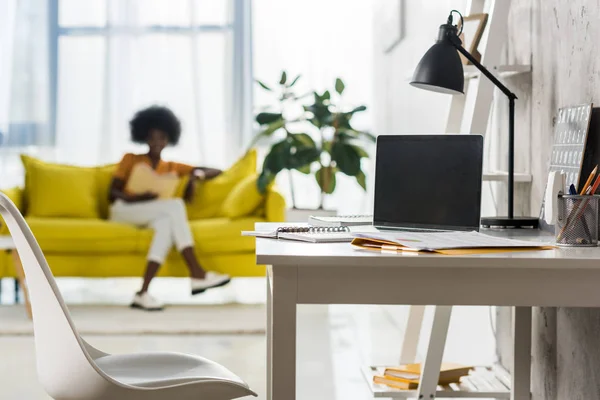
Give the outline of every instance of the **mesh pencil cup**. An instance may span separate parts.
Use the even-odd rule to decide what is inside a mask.
[[[559,194],[558,199],[558,214],[555,229],[556,244],[561,246],[584,247],[592,247],[598,245],[598,202],[599,196],[591,195],[565,195]]]

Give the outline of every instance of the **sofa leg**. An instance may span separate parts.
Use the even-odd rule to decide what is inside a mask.
[[[14,300],[15,304],[18,304],[19,302],[19,282],[17,278],[15,278],[14,281]]]
[[[23,297],[27,314],[30,319],[32,318],[31,304],[30,303],[27,286],[26,284],[24,271],[17,251],[13,249],[12,253],[13,261],[17,277],[17,281],[19,286],[20,286],[23,293]]]

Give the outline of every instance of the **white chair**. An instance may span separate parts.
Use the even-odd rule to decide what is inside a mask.
[[[30,295],[32,307],[38,377],[46,392],[56,400],[172,400],[224,400],[256,395],[241,379],[221,365],[203,358],[179,353],[145,353],[121,355],[111,355],[95,349],[79,336],[38,243],[20,212],[8,197],[0,193],[0,211],[8,227],[22,262]]]

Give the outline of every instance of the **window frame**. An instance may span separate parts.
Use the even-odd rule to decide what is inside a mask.
[[[229,88],[229,104],[233,111],[228,119],[232,121],[230,128],[236,142],[247,141],[251,124],[252,97],[251,80],[252,82],[251,39],[247,34],[251,17],[251,6],[244,0],[230,0],[231,14],[230,22],[221,25],[215,24],[199,24],[187,26],[169,25],[148,25],[136,27],[113,25],[108,23],[104,26],[61,26],[59,22],[59,0],[49,0],[49,71],[49,130],[52,143],[56,143],[59,81],[59,42],[61,37],[70,36],[103,36],[107,38],[112,35],[143,35],[156,33],[193,36],[204,33],[222,33],[231,35],[232,49],[228,62],[232,77],[233,87]],[[191,4],[195,0],[189,0]]]

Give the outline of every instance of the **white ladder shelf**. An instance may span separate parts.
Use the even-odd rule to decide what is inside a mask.
[[[436,306],[426,358],[423,366],[420,384],[418,390],[404,391],[373,384],[373,376],[381,372],[382,366],[370,366],[363,368],[363,373],[370,386],[374,397],[431,399],[436,398],[457,398],[479,397],[523,399],[529,398],[528,388],[517,387],[516,392],[510,393],[515,381],[502,368],[482,367],[476,369],[475,373],[464,378],[460,385],[439,387],[437,383],[452,310],[452,306]],[[494,86],[488,79],[477,79],[481,73],[472,65],[468,65],[464,67],[465,77],[465,96],[453,96],[446,126],[446,133],[461,133],[486,134],[493,100]],[[532,71],[530,65],[501,65],[502,52],[508,35],[508,16],[512,0],[469,0],[466,15],[480,14],[487,10],[488,22],[478,49],[482,56],[481,63],[500,78]],[[411,306],[401,350],[400,364],[414,363],[423,320],[425,306]],[[488,181],[507,181],[507,171],[487,171],[482,178]],[[515,173],[515,182],[532,182],[531,174]],[[530,358],[516,353],[514,363],[525,363]],[[521,318],[521,326],[527,326],[527,312]]]

